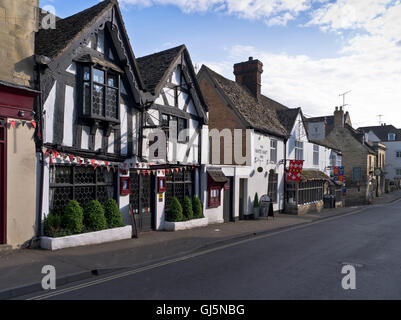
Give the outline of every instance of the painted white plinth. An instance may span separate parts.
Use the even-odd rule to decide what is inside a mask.
[[[54,251],[55,250],[66,248],[98,244],[126,239],[130,239],[132,236],[132,226],[124,226],[126,227],[116,228],[80,234],[57,238],[41,237],[41,248]]]
[[[164,226],[164,230],[169,231],[175,231],[191,229],[200,227],[204,227],[208,225],[208,219],[206,216],[205,218],[189,220],[190,221],[178,222],[173,222],[165,221]]]

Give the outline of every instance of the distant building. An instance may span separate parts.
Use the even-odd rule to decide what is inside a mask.
[[[328,116],[312,118],[307,119],[310,136],[319,140],[326,139],[338,147],[342,152],[342,161],[345,171],[345,181],[347,189],[346,200],[346,204],[350,205],[354,204],[367,203],[378,194],[377,190],[378,184],[381,185],[380,178],[384,173],[380,170],[375,170],[376,168],[378,149],[381,155],[385,149],[385,145],[379,144],[375,145],[367,140],[364,134],[356,130],[352,127],[349,113],[344,113],[343,107],[336,107],[333,116]]]
[[[397,129],[392,125],[388,125],[384,124],[380,126],[360,127],[362,128],[357,129],[365,133],[366,139],[374,143],[383,143],[386,147],[386,152],[385,157],[384,164],[385,177],[390,181],[396,181],[400,185],[401,177],[401,129]]]

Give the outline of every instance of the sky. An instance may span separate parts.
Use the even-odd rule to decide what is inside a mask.
[[[332,114],[336,106],[343,105],[342,93],[348,92],[345,97],[345,110],[350,112],[353,127],[379,125],[379,121],[401,128],[401,0],[118,0],[135,55],[139,57],[183,44],[187,46],[193,62],[199,68],[203,64],[234,81],[233,64],[247,60],[251,56],[264,64],[262,78],[262,93],[290,108],[301,107],[306,116],[320,116]],[[100,0],[40,0],[40,6],[53,5],[57,15],[63,18],[97,4]]]

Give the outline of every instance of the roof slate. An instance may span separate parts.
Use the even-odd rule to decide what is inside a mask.
[[[357,129],[367,134],[370,130],[371,131],[382,141],[390,141],[388,140],[388,136],[391,132],[392,133],[396,134],[396,141],[401,141],[401,129],[396,128],[392,125],[384,125],[380,126],[375,126],[361,127]]]
[[[166,72],[172,63],[179,53],[185,49],[185,45],[180,45],[180,46],[149,55],[137,58],[137,62],[141,73],[142,78],[148,90],[155,94],[155,90],[160,82],[164,77]]]
[[[259,102],[249,91],[246,87],[242,86],[237,83],[226,78],[215,72],[204,65],[201,67],[204,68],[230,101],[232,105],[239,113],[248,125],[254,129],[283,137],[288,137],[288,132],[286,129],[281,123],[273,104],[276,108],[280,108],[280,104],[264,96]]]
[[[36,54],[46,56],[53,59],[60,55],[68,46],[71,43],[84,32],[84,30],[100,17],[105,12],[111,8],[112,6],[116,4],[116,0],[106,0],[94,6],[76,14],[66,18],[57,20],[56,25],[56,29],[41,29],[36,33],[35,46]]]

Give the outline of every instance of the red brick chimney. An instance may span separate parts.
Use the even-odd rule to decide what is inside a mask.
[[[235,64],[234,67],[234,74],[236,77],[236,82],[241,85],[243,85],[247,87],[256,99],[259,99],[261,94],[261,75],[263,72],[263,64],[259,60],[255,60],[251,56],[248,61]]]

